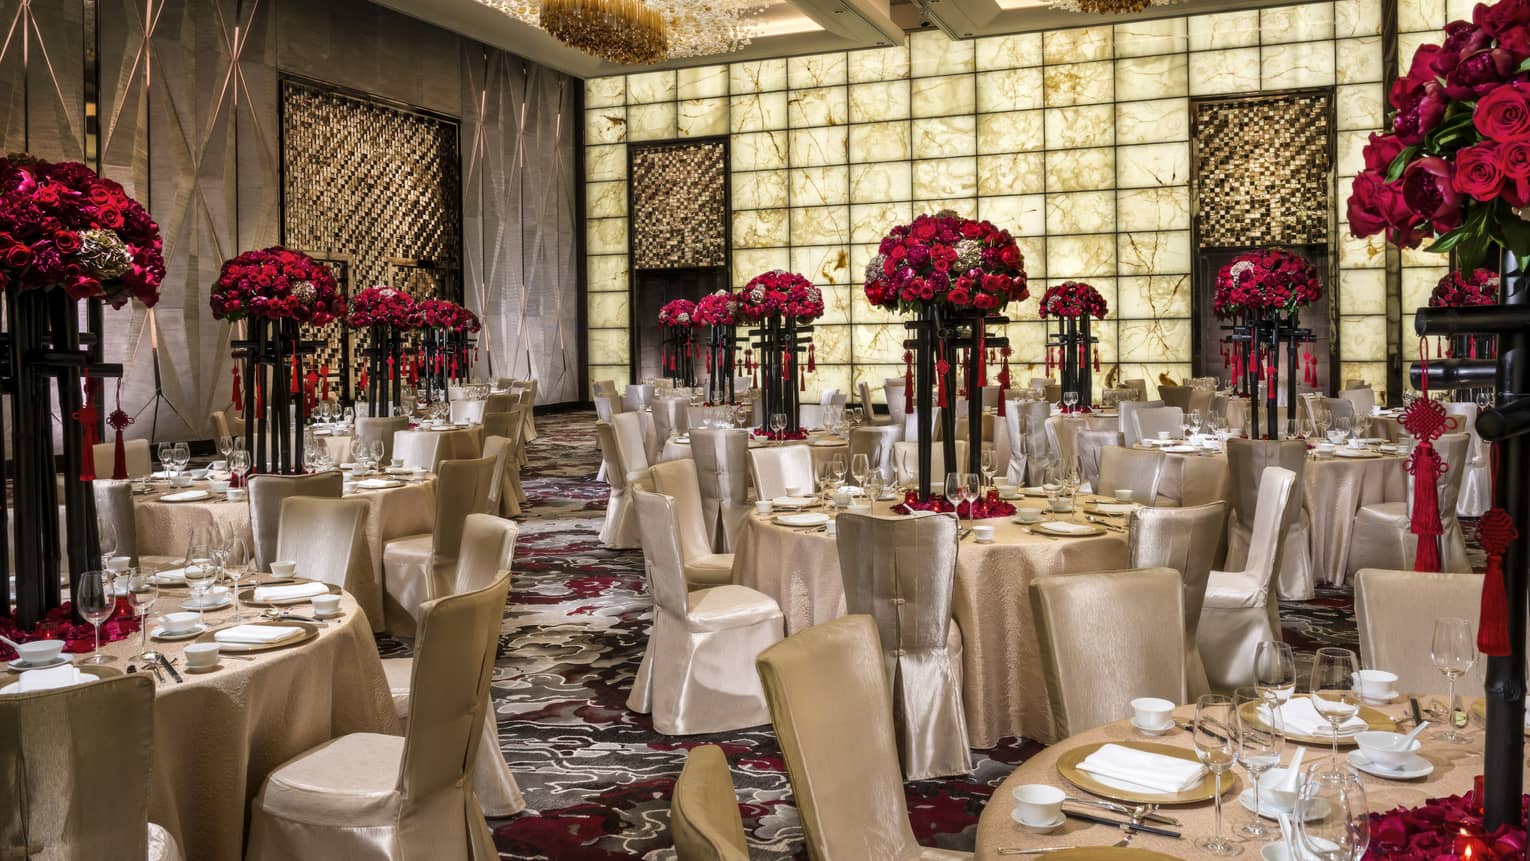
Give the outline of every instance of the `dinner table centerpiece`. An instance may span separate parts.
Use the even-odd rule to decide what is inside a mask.
[[[662,334],[661,352],[661,366],[665,376],[675,385],[689,387],[695,385],[695,364],[698,345],[695,340],[696,329],[699,325],[694,318],[697,303],[689,299],[677,298],[665,303],[658,312],[657,319]]]
[[[367,361],[361,373],[359,389],[365,395],[372,416],[386,416],[390,404],[401,404],[403,381],[406,375],[405,335],[420,326],[420,313],[413,298],[406,292],[385,284],[378,284],[360,291],[351,298],[345,321],[350,328],[365,331],[368,344],[360,351]]]
[[[706,367],[708,374],[707,403],[736,403],[735,378],[742,375],[742,361],[736,356],[735,329],[738,317],[738,296],[726,290],[719,290],[704,296],[696,302],[693,319],[697,326],[708,327],[706,346]]]
[[[1064,413],[1091,413],[1092,395],[1092,373],[1101,370],[1097,337],[1090,334],[1090,319],[1103,319],[1108,312],[1108,303],[1098,289],[1086,282],[1068,280],[1048,287],[1043,294],[1038,313],[1039,318],[1056,320],[1058,330],[1048,335],[1046,367],[1049,378],[1054,366],[1058,371],[1061,392],[1073,392],[1077,400],[1071,404],[1064,402],[1061,407]]]
[[[1498,304],[1499,274],[1488,269],[1480,267],[1470,271],[1454,270],[1443,276],[1432,290],[1428,302],[1430,308],[1468,308]],[[1435,358],[1496,358],[1495,337],[1489,336],[1454,335],[1448,338],[1437,338]]]
[[[821,290],[802,274],[776,269],[754,276],[738,295],[737,318],[755,325],[749,332],[751,350],[759,376],[756,386],[762,394],[766,425],[755,430],[759,435],[770,434],[773,439],[805,439],[807,434],[800,424],[799,394],[806,389],[806,375],[817,370],[811,323],[824,314],[825,304]],[[771,416],[784,415],[784,428],[770,428]]]
[[[424,404],[448,400],[450,382],[469,377],[476,352],[476,341],[473,336],[481,331],[481,321],[475,313],[459,303],[445,299],[431,298],[416,301],[420,332],[419,357],[422,369],[419,375],[424,384],[421,388]]]
[[[1318,386],[1317,360],[1310,350],[1312,331],[1300,325],[1300,310],[1322,299],[1324,292],[1317,265],[1292,250],[1270,247],[1240,254],[1218,271],[1213,298],[1213,313],[1228,323],[1222,343],[1223,362],[1242,394],[1250,398],[1249,436],[1259,438],[1260,390],[1264,388],[1266,439],[1278,439],[1283,426],[1279,417],[1279,387],[1283,372],[1287,387],[1286,421],[1296,420],[1297,374],[1300,370],[1304,386]]]

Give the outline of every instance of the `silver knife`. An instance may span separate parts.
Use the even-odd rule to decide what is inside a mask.
[[[183,683],[183,679],[176,669],[162,656],[159,655],[158,662],[163,668],[172,678],[177,683]]]

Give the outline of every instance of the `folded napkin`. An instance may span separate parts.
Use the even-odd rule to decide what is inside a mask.
[[[214,638],[218,643],[241,644],[268,644],[302,634],[303,628],[292,626],[274,626],[238,625],[233,627],[215,632]]]
[[[1319,714],[1308,696],[1291,698],[1279,708],[1282,724],[1287,734],[1315,737],[1332,737],[1334,733],[1332,726],[1326,718]],[[1346,720],[1339,728],[1339,735],[1350,735],[1367,730],[1368,724],[1357,715]]]
[[[1077,768],[1120,788],[1162,794],[1171,794],[1188,791],[1198,785],[1204,777],[1206,768],[1196,762],[1107,743],[1080,762]]]
[[[155,574],[155,579],[158,584],[163,585],[183,585],[185,582],[184,568],[174,568],[160,571]]]
[[[77,667],[71,665],[44,669],[32,670],[21,673],[18,692],[22,693],[70,687],[95,680],[95,676],[82,673]]]
[[[328,593],[329,589],[327,584],[319,582],[308,582],[298,584],[257,587],[254,592],[254,601],[261,603],[267,603],[299,600]]]
[[[211,495],[205,490],[197,489],[168,494],[161,497],[161,501],[170,502],[193,501],[209,497]]]

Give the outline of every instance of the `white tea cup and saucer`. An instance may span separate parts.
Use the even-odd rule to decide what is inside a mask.
[[[1175,704],[1167,699],[1152,697],[1142,697],[1131,700],[1130,705],[1132,711],[1131,725],[1143,734],[1150,736],[1160,736],[1174,729],[1173,712]]]
[[[1013,793],[1016,803],[1011,815],[1016,822],[1026,829],[1040,833],[1046,833],[1056,830],[1067,820],[1061,808],[1066,796],[1062,789],[1044,784],[1026,784],[1014,788]]]
[[[1021,507],[1016,510],[1015,518],[1019,523],[1029,525],[1040,523],[1043,519],[1043,514],[1040,509]]]
[[[972,527],[972,532],[975,542],[981,544],[989,544],[993,543],[995,534],[995,528],[990,525],[976,525]]]
[[[769,500],[758,500],[755,505],[756,513],[763,516],[771,514],[773,510],[773,503]]]
[[[311,602],[315,618],[325,619],[337,617],[341,614],[340,604],[342,596],[335,594],[314,595]]]
[[[1330,443],[1318,443],[1315,448],[1315,456],[1319,459],[1327,459],[1331,458],[1335,455],[1336,447]]]
[[[16,670],[43,669],[68,663],[68,659],[63,654],[64,640],[37,640],[33,641],[13,643],[13,648],[19,656],[9,663],[10,668]]]
[[[1368,704],[1375,705],[1390,703],[1397,698],[1396,684],[1399,678],[1396,674],[1382,670],[1370,669],[1362,669],[1354,674],[1353,682],[1360,693],[1363,701]]]
[[[294,561],[279,560],[270,562],[270,571],[273,578],[282,579],[293,578],[296,574],[298,564]]]
[[[1117,502],[1122,503],[1131,503],[1133,500],[1133,491],[1129,488],[1119,488],[1114,491],[1114,496]]]
[[[192,643],[185,648],[184,653],[187,671],[195,673],[208,672],[219,668],[220,647],[218,643]]]
[[[200,624],[201,615],[197,612],[187,611],[181,611],[164,614],[160,618],[160,626],[150,632],[151,637],[158,639],[182,639],[201,634],[206,630],[204,625]]]

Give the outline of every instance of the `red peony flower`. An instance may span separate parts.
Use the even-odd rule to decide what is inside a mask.
[[[1426,157],[1412,162],[1405,171],[1402,178],[1402,189],[1404,198],[1409,206],[1423,218],[1430,221],[1437,232],[1444,233],[1461,225],[1463,218],[1463,199],[1453,186],[1454,165],[1440,157]]]
[[[696,308],[696,303],[686,299],[673,299],[660,308],[657,319],[660,326],[671,328],[689,328],[695,326],[694,316]]]
[[[345,314],[346,307],[333,275],[327,267],[304,254],[277,246],[269,248],[245,252],[224,263],[209,300],[214,319],[238,320],[247,317],[270,320],[292,319],[308,325],[322,326]]]
[[[1384,232],[1393,243],[1402,247],[1416,247],[1422,238],[1421,226],[1422,220],[1408,205],[1403,196],[1400,182],[1386,183],[1378,171],[1367,171],[1356,177],[1347,210],[1351,230],[1357,236],[1369,236]]]

